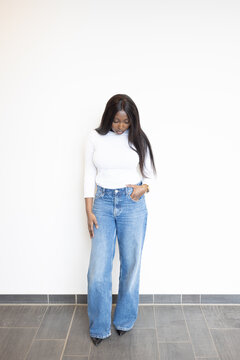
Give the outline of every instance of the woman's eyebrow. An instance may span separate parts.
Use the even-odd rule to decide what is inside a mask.
[[[130,119],[126,118],[122,121],[128,120]],[[116,117],[115,119],[120,120],[120,119]]]

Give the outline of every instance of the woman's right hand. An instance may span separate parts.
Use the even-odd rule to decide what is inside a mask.
[[[88,228],[91,239],[94,235],[93,226],[94,223],[97,229],[98,227],[98,225],[96,217],[94,214],[95,213],[90,212],[87,214],[88,224]]]

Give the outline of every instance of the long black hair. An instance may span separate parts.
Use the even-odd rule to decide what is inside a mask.
[[[150,142],[147,137],[143,130],[141,129],[139,113],[136,105],[132,99],[128,95],[124,94],[116,94],[109,99],[106,105],[99,127],[95,129],[100,135],[106,135],[112,128],[112,124],[115,116],[117,112],[122,110],[125,111],[130,121],[129,133],[128,134],[128,141],[129,145],[133,150],[137,152],[139,156],[139,160],[140,170],[143,177],[147,177],[144,171],[144,164],[146,153],[148,147],[153,170],[156,175],[156,169],[152,150]],[[135,149],[131,147],[132,143],[135,147]]]

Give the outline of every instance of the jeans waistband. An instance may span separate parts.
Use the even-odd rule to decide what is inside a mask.
[[[101,186],[97,184],[97,189],[101,190],[103,193],[114,194],[117,192],[123,193],[127,193],[126,194],[130,191],[131,187],[126,187],[126,186],[122,188],[118,188],[112,189],[101,187]],[[141,181],[134,185],[142,185],[142,181]]]

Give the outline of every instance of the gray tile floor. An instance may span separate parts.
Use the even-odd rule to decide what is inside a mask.
[[[172,305],[140,305],[138,317],[133,329],[120,338],[112,325],[112,335],[95,347],[91,341],[88,332],[87,305],[0,305],[0,360],[7,360],[149,360],[194,360],[198,359],[221,360],[240,360],[240,305]],[[112,314],[115,308],[114,304]]]

